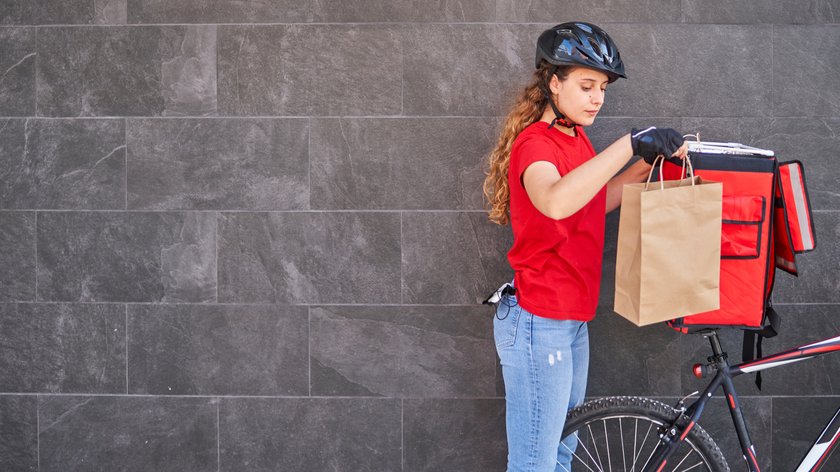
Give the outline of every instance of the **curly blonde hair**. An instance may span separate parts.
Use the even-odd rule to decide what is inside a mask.
[[[565,80],[573,66],[554,66],[543,60],[539,67],[534,73],[532,82],[521,92],[504,121],[496,146],[486,159],[488,168],[483,186],[483,192],[488,205],[489,220],[502,226],[509,222],[509,201],[510,197],[508,175],[511,148],[515,139],[524,128],[540,119],[548,105],[548,100],[545,93],[552,75],[556,75],[560,81]]]

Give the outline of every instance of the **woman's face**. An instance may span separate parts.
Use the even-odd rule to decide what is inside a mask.
[[[571,71],[565,80],[561,81],[554,75],[550,83],[551,90],[559,110],[572,121],[583,126],[591,125],[603,104],[609,77],[604,72],[583,67],[577,67]]]

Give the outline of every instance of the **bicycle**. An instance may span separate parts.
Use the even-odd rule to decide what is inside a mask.
[[[706,404],[718,388],[722,386],[744,458],[751,472],[760,472],[754,448],[750,439],[732,379],[742,374],[756,372],[812,358],[831,352],[840,351],[840,336],[827,339],[773,354],[752,361],[730,366],[721,345],[715,328],[698,333],[708,338],[713,354],[706,363],[695,364],[692,369],[695,376],[702,378],[713,377],[698,398],[686,405],[685,401],[696,393],[682,399],[673,407],[653,399],[626,396],[595,399],[571,410],[568,414],[563,434],[564,439],[570,434],[577,435],[578,443],[573,453],[572,470],[594,472],[632,471],[637,472],[729,472],[729,467],[719,447],[698,422]],[[797,468],[795,472],[818,472],[840,441],[840,408],[838,408]]]

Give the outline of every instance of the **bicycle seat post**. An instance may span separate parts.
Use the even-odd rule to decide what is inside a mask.
[[[718,357],[724,354],[717,334],[717,330],[712,330],[707,336],[710,342],[714,355]]]

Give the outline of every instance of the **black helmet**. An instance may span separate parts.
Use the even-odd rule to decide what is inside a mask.
[[[554,65],[578,65],[592,68],[605,72],[611,83],[620,77],[625,78],[624,67],[618,49],[613,41],[605,31],[593,24],[582,22],[568,22],[556,26],[543,32],[537,42],[535,65],[539,69],[540,60],[544,59]]]

